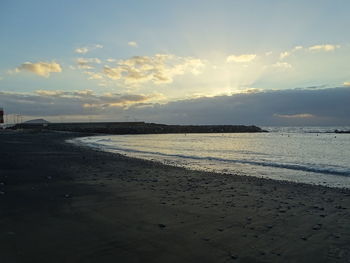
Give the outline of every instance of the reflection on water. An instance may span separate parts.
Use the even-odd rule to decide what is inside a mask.
[[[293,131],[279,130],[269,133],[200,134],[179,134],[98,136],[75,139],[79,142],[108,151],[125,154],[129,156],[162,162],[167,164],[200,170],[221,172],[231,174],[241,174],[274,179],[308,183],[326,185],[334,187],[350,187],[350,134],[342,134],[324,133],[319,129],[320,133],[306,132],[295,128]]]

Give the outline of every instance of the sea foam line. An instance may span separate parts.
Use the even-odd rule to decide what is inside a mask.
[[[119,147],[107,145],[99,143],[97,143],[102,141],[90,142],[84,142],[82,137],[80,141],[89,146],[103,150],[108,151],[118,151],[125,152],[146,154],[162,156],[167,157],[181,158],[186,159],[199,160],[216,161],[220,162],[233,163],[253,165],[260,166],[278,168],[300,171],[318,173],[323,174],[343,176],[350,176],[350,171],[347,170],[343,171],[330,168],[325,168],[325,169],[308,166],[296,164],[275,163],[269,162],[253,161],[249,160],[229,159],[215,157],[205,156],[198,156],[178,154],[168,154],[160,152],[154,152],[138,150]]]

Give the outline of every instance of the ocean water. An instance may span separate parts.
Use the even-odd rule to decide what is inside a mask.
[[[312,184],[323,185],[333,187],[350,188],[350,134],[336,134],[332,133],[335,129],[350,130],[350,127],[264,127],[270,133],[242,133],[208,134],[169,134],[147,135],[110,135],[86,137],[75,139],[75,143],[86,145],[106,151],[118,153],[133,157],[155,161],[170,165],[184,167],[189,169],[219,172],[234,176],[236,174]]]

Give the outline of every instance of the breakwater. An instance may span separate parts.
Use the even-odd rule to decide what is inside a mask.
[[[46,123],[42,124],[32,123],[23,123],[13,126],[12,129],[24,129],[45,130],[68,131],[75,132],[94,133],[117,134],[154,134],[177,133],[231,133],[254,132],[266,132],[259,127],[252,125],[253,126],[237,125],[169,125],[152,123],[138,122],[103,122],[81,123]]]

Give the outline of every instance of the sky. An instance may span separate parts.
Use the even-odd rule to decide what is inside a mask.
[[[294,1],[260,0],[235,1],[231,0],[127,1],[75,1],[1,0],[0,5],[0,106],[10,115],[19,114],[26,120],[34,118],[44,118],[50,121],[147,121],[177,124],[243,124],[272,125],[350,125],[349,115],[350,87],[350,35],[347,31],[350,27],[350,2],[345,0]]]

